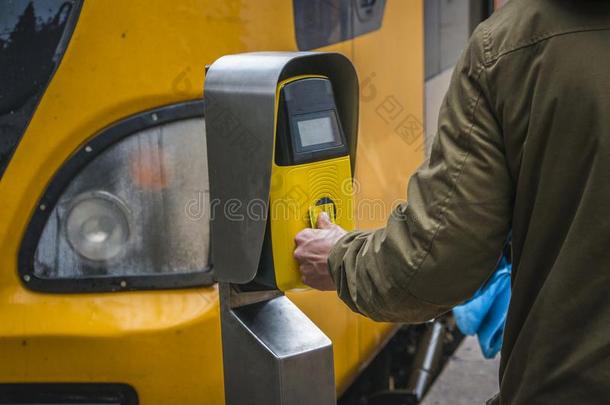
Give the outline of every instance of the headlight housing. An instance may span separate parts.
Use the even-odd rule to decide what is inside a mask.
[[[59,171],[45,192],[31,220],[21,247],[19,262],[20,276],[27,286],[35,290],[58,292],[110,291],[128,289],[174,288],[209,284],[213,282],[209,264],[209,212],[206,143],[202,100],[165,107],[136,115],[107,128],[76,152]]]
[[[84,193],[74,198],[64,220],[65,236],[72,250],[80,255],[86,260],[97,263],[101,266],[116,259],[124,251],[129,242],[130,232],[130,212],[121,199],[105,191],[95,191]]]

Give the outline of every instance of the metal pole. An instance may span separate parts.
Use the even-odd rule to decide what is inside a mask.
[[[220,283],[220,292],[223,353],[226,405],[262,404],[267,405],[328,405],[336,403],[332,344],[328,337],[287,298],[278,290],[257,292],[240,292],[238,286],[227,283]]]

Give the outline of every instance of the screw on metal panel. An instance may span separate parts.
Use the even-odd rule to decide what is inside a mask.
[[[158,115],[155,113],[154,112],[151,116],[152,119],[155,123],[158,119]]]
[[[124,280],[123,279],[120,283],[120,285],[123,289],[124,288],[127,286],[127,282]]]
[[[27,274],[23,276],[23,278],[25,282],[29,282],[31,279],[30,275],[27,275]]]
[[[89,153],[92,152],[93,149],[89,146],[86,146],[85,149],[85,151]]]
[[[45,204],[41,204],[39,207],[41,211],[44,211],[46,209],[46,205]]]

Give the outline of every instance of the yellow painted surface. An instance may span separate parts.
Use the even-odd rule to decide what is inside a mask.
[[[297,288],[307,288],[302,282],[297,263],[293,255],[295,237],[298,232],[310,225],[310,213],[321,198],[330,198],[334,203],[336,210],[333,221],[347,230],[354,230],[351,163],[349,156],[345,156],[326,160],[290,166],[278,166],[274,160],[272,164],[271,184],[269,206],[270,206],[271,232],[276,283],[279,290],[284,291]],[[275,128],[276,130],[280,95],[281,90],[285,85],[298,80],[321,76],[297,76],[281,82],[277,87],[275,110]],[[277,142],[277,134],[275,134],[274,153]]]
[[[328,160],[292,166],[281,166],[273,165],[272,178],[277,184],[271,190],[270,196],[271,234],[273,249],[274,264],[276,268],[276,280],[279,290],[286,291],[293,288],[303,288],[297,263],[293,255],[295,237],[298,232],[309,226],[309,213],[310,207],[314,207],[317,201],[324,197],[330,198],[334,203],[339,214],[336,218],[336,223],[348,230],[353,230],[353,218],[350,214],[353,205],[351,191],[351,166],[349,157],[345,156]]]
[[[360,81],[360,115],[357,162],[355,175],[356,227],[362,229],[372,229],[384,226],[393,207],[406,199],[406,189],[409,176],[423,163],[425,147],[423,120],[424,80],[423,39],[423,1],[405,0],[388,0],[382,30],[355,38],[352,42],[353,59]],[[359,337],[360,353],[363,358],[369,357],[387,337],[386,329],[363,317],[359,319]]]
[[[222,370],[217,291],[213,288],[168,291],[61,295],[34,293],[21,286],[17,276],[17,253],[27,222],[48,182],[79,145],[113,122],[150,108],[200,97],[203,84],[203,67],[225,54],[259,50],[296,50],[291,2],[286,0],[229,1],[213,0],[140,1],[86,0],[69,47],[0,183],[0,382],[124,382],[136,388],[142,404],[223,404]],[[358,204],[371,198],[388,204],[403,196],[407,177],[423,159],[423,152],[405,140],[411,137],[396,132],[399,118],[380,115],[381,104],[390,96],[396,97],[406,115],[422,123],[423,79],[422,1],[388,0],[382,29],[324,49],[342,52],[353,60],[362,82],[373,76],[371,81],[362,83],[359,148],[356,172]],[[350,312],[333,294],[308,291],[288,295],[333,339],[338,390],[343,391],[393,327],[370,322]],[[386,217],[364,217],[357,212],[358,227],[382,226]]]

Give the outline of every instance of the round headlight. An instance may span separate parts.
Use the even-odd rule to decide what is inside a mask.
[[[65,224],[67,240],[74,251],[86,258],[93,261],[107,261],[116,257],[122,252],[130,234],[128,211],[123,202],[117,197],[107,192],[97,191],[82,194],[76,197],[69,209]]]

